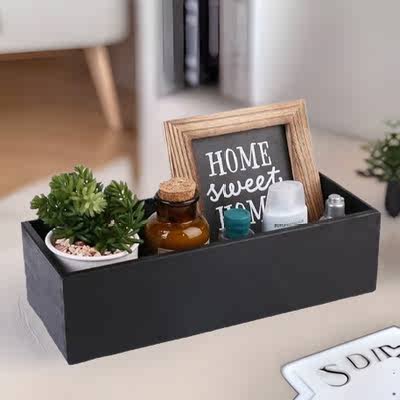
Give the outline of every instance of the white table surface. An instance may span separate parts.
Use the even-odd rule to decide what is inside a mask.
[[[27,304],[19,221],[33,217],[28,207],[30,199],[38,192],[47,192],[47,182],[39,182],[0,201],[0,233],[1,253],[0,270],[3,274],[0,283],[0,399],[64,400],[68,399],[124,399],[219,400],[223,399],[238,400],[292,399],[296,395],[280,374],[281,366],[291,361],[392,325],[400,325],[400,268],[398,260],[400,218],[392,219],[383,214],[378,288],[375,293],[281,315],[184,339],[95,360],[73,366],[68,366],[52,341],[41,322]],[[373,180],[358,177],[353,170],[363,166],[364,153],[360,149],[361,141],[325,134],[314,130],[313,134],[315,152],[320,170],[336,180],[380,210],[383,206],[385,186]],[[112,178],[128,179],[128,161],[121,159],[100,172],[99,176],[106,181]]]

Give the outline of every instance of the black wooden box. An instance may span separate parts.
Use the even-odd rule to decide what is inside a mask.
[[[23,222],[22,228],[28,301],[39,316],[67,361],[71,364],[217,329],[373,291],[376,287],[380,224],[380,213],[328,178],[321,175],[324,198],[331,193],[338,193],[345,197],[347,215],[343,218],[315,223],[257,235],[252,238],[234,242],[216,243],[194,250],[157,256],[145,256],[136,260],[68,274],[64,273],[57,260],[45,245],[44,240],[47,230],[40,221]]]

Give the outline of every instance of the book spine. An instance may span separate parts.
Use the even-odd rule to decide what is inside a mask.
[[[185,5],[185,10],[186,14],[185,21],[186,27],[185,32],[186,54],[185,58],[186,80],[189,85],[194,86],[201,84],[217,82],[218,78],[219,62],[219,0],[186,0]]]
[[[206,82],[217,82],[219,77],[219,45],[220,37],[220,0],[208,0],[208,4],[207,15],[208,19],[207,23],[208,35],[204,35],[207,40],[207,51],[204,55],[204,64],[202,60],[203,55],[201,53],[201,65],[203,65],[204,71],[203,75]]]
[[[199,15],[200,7],[199,0],[186,0],[185,3],[185,78],[187,83],[191,86],[198,86],[200,83],[200,24]]]
[[[219,36],[220,14],[220,0],[209,0],[209,53],[211,58],[218,60],[219,52]]]
[[[184,38],[185,34],[184,29],[185,29],[184,18],[184,0],[174,0],[173,8],[174,16],[174,20],[173,25],[174,29],[174,61],[175,83],[178,87],[183,87],[185,82],[184,69],[184,59],[185,47]]]
[[[161,9],[160,34],[160,53],[161,51],[159,82],[159,91],[160,95],[164,95],[183,87],[185,82],[184,71],[184,9],[183,4],[184,0],[163,0],[160,5]]]
[[[250,102],[250,44],[249,30],[250,20],[250,0],[221,0],[221,59],[220,63],[221,79],[221,90],[224,95],[242,102]]]

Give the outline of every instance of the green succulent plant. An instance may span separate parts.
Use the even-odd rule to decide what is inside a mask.
[[[369,177],[375,177],[381,181],[400,181],[400,133],[388,133],[383,140],[379,140],[362,147],[369,152],[369,157],[365,160],[367,164],[367,169],[362,171],[358,171],[358,174]],[[400,120],[398,124],[392,123],[388,126],[394,129],[397,125],[400,126]]]
[[[146,223],[144,216],[144,202],[139,201],[135,195],[130,191],[126,183],[113,181],[103,190],[103,185],[94,178],[91,170],[81,165],[77,165],[72,173],[65,173],[52,177],[50,184],[51,192],[47,195],[35,196],[31,202],[31,208],[37,210],[38,217],[47,225],[54,230],[53,234],[56,239],[63,238],[69,239],[71,243],[82,241],[91,246],[95,247],[101,253],[118,250],[131,252],[132,245],[142,241],[134,237]]]

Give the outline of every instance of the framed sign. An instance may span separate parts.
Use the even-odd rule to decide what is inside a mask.
[[[311,146],[311,140],[304,101],[299,101],[242,109],[210,115],[170,121],[164,123],[172,176],[187,176],[193,178],[197,183],[200,191],[201,207],[212,229],[214,236],[223,225],[223,211],[232,207],[243,207],[250,211],[252,219],[252,229],[257,232],[261,230],[261,222],[269,185],[279,181],[293,179],[303,182],[310,221],[316,221],[323,214],[323,202],[319,174],[315,166]]]

